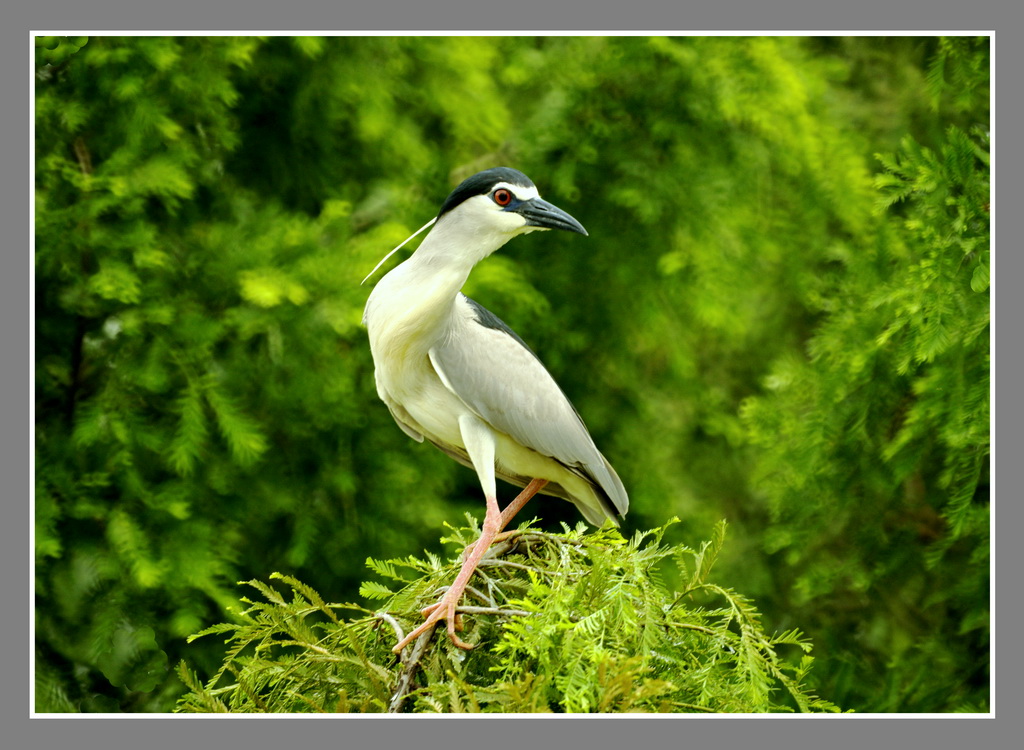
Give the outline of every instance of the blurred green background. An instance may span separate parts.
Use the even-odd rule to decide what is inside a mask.
[[[536,350],[577,407],[632,495],[625,533],[681,518],[666,541],[698,545],[724,517],[731,526],[717,578],[755,600],[770,631],[800,627],[815,644],[817,692],[845,709],[885,713],[989,710],[989,38],[805,38],[426,38],[38,37],[35,70],[35,444],[36,711],[169,711],[184,688],[172,671],[181,658],[210,675],[223,658],[216,638],[185,646],[186,636],[229,616],[244,591],[235,582],[284,571],[336,601],[355,600],[366,560],[438,550],[444,524],[484,510],[474,473],[402,434],[377,398],[361,312],[371,286],[358,283],[384,254],[431,217],[457,181],[482,168],[508,164],[530,174],[545,196],[585,224],[588,239],[545,233],[518,240],[477,267],[465,291],[507,321]],[[550,530],[579,519],[570,504],[549,498],[528,507]]]

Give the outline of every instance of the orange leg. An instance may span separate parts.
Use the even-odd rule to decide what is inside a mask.
[[[506,509],[503,513],[499,511],[496,499],[490,496],[486,497],[487,510],[480,538],[466,550],[468,554],[456,578],[439,601],[420,611],[426,616],[426,621],[410,633],[394,647],[393,652],[398,654],[408,644],[433,627],[441,620],[446,620],[448,636],[457,647],[468,650],[473,646],[464,642],[456,635],[456,608],[472,575],[483,556],[500,532],[533,495],[546,484],[548,480],[534,479]]]
[[[529,500],[547,484],[548,480],[534,478],[522,491],[502,512],[499,527],[499,532],[491,543],[501,541],[515,534],[517,531],[504,531],[513,518],[525,505]],[[464,556],[471,554],[478,542],[474,542],[467,546],[464,552]]]
[[[548,480],[535,478],[522,491],[506,508],[501,515],[501,520],[499,530],[504,530],[517,513],[521,510],[530,499],[548,483]]]

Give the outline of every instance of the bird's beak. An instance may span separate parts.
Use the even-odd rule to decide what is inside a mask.
[[[513,210],[525,218],[528,226],[546,229],[556,229],[572,231],[586,236],[588,234],[584,227],[571,215],[554,205],[538,197],[525,201]]]

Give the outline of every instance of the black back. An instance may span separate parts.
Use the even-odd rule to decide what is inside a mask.
[[[466,300],[472,308],[478,323],[484,327],[500,331],[514,339],[519,344],[537,359],[540,360],[533,351],[518,334],[499,318],[479,303],[470,298],[466,297]]]

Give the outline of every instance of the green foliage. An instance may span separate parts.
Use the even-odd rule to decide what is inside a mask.
[[[267,601],[242,600],[247,606],[238,623],[216,625],[195,636],[226,636],[227,653],[223,667],[205,684],[182,662],[178,672],[191,691],[179,701],[179,712],[217,712],[467,712],[710,712],[837,711],[835,706],[808,693],[804,683],[812,663],[810,642],[796,630],[774,636],[767,634],[751,601],[708,580],[724,539],[725,523],[720,523],[714,540],[699,550],[662,544],[665,527],[623,538],[615,529],[583,534],[584,524],[556,536],[529,528],[484,559],[473,593],[484,606],[465,608],[464,621],[473,650],[467,653],[453,647],[441,627],[423,655],[416,646],[407,647],[404,665],[389,651],[395,640],[384,622],[414,624],[417,610],[458,570],[460,554],[444,565],[434,556],[367,562],[377,574],[404,585],[396,595],[380,582],[364,582],[362,595],[384,602],[375,613],[356,604],[327,604],[317,592],[291,577],[274,575],[291,589],[290,600],[260,580],[249,582]],[[673,561],[683,570],[684,589],[670,592],[662,582],[660,568]],[[460,550],[479,530],[457,528],[450,539]],[[415,668],[419,668],[416,688],[403,691],[403,677]],[[339,611],[362,612],[353,620],[338,619]],[[788,646],[799,657],[794,663],[780,655]],[[403,572],[421,576],[407,584]]]
[[[48,65],[59,65],[67,60],[88,43],[89,37],[83,36],[73,37],[39,36],[34,38],[35,53],[38,60],[42,60]]]
[[[933,108],[939,110],[947,101],[953,112],[970,113],[987,110],[990,94],[989,75],[990,69],[989,40],[985,37],[943,37],[938,40],[938,49],[928,65],[927,80]]]
[[[903,201],[902,220],[871,247],[852,248],[841,257],[849,272],[837,276],[827,295],[831,305],[808,345],[807,359],[790,357],[776,363],[767,381],[769,393],[746,401],[743,412],[753,442],[762,448],[754,475],[773,516],[765,538],[771,550],[786,554],[801,607],[814,606],[849,589],[881,607],[857,616],[865,658],[882,664],[894,659],[922,670],[941,653],[944,670],[957,677],[941,685],[923,683],[910,669],[891,673],[871,710],[924,710],[941,690],[949,709],[970,698],[972,682],[983,687],[988,679],[989,504],[987,494],[989,463],[989,161],[987,136],[978,128],[971,136],[952,126],[938,153],[906,138],[898,155],[879,157],[886,171],[876,178],[881,210]],[[835,629],[845,627],[844,618],[834,617]],[[960,649],[946,651],[949,642],[960,642]]]
[[[42,711],[167,711],[183,688],[171,667],[186,655],[197,675],[215,674],[225,655],[212,638],[184,646],[186,636],[232,617],[236,582],[286,571],[334,602],[388,596],[398,563],[375,563],[381,581],[362,583],[363,563],[428,550],[416,574],[444,578],[436,537],[444,522],[483,508],[474,473],[403,436],[377,399],[361,315],[368,289],[358,283],[382,256],[433,215],[451,186],[477,169],[504,163],[521,168],[590,231],[578,247],[551,233],[521,239],[478,267],[465,290],[523,334],[570,396],[631,493],[627,529],[661,528],[670,515],[684,519],[664,539],[705,538],[721,517],[732,529],[714,569],[730,592],[676,620],[728,631],[733,652],[686,640],[722,682],[707,705],[766,708],[758,673],[782,687],[748,603],[756,599],[768,631],[801,629],[816,644],[818,692],[847,709],[883,711],[985,710],[988,705],[989,221],[989,52],[986,38],[446,38],[122,37],[37,38],[35,91],[36,709]],[[553,633],[550,642],[507,641],[535,676],[500,673],[538,708],[592,710],[601,700],[573,681],[570,656],[601,665],[617,704],[658,710],[662,699],[702,705],[691,684],[657,670],[661,631],[638,625],[664,615],[621,611],[623,601],[658,602],[659,591],[684,591],[696,574],[667,564],[649,584],[638,568],[661,544],[616,545],[599,533],[585,562],[636,573],[620,590],[558,589],[558,578],[523,579],[507,593]],[[441,665],[472,686],[490,685],[441,648],[420,706],[471,706]],[[575,595],[593,616],[583,629],[626,623],[603,651],[562,649],[581,624],[565,616]],[[579,521],[570,504],[544,499],[535,511],[549,530]],[[535,606],[543,586],[566,606]],[[367,681],[356,708],[385,689]],[[494,643],[514,629],[481,625]],[[651,689],[634,696],[625,675]]]

